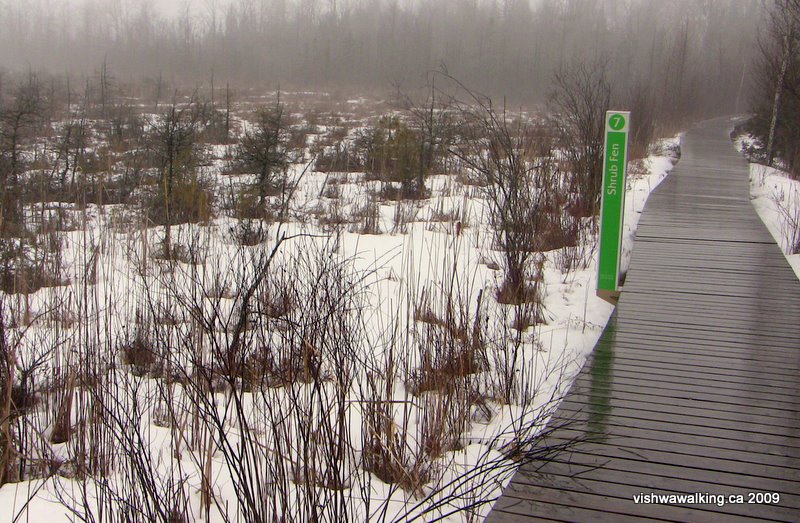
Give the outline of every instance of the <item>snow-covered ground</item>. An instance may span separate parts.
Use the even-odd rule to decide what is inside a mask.
[[[353,520],[406,521],[437,516],[453,522],[486,515],[488,504],[470,512],[470,495],[492,500],[511,476],[514,464],[503,452],[520,439],[534,436],[580,369],[611,315],[612,306],[595,296],[596,262],[592,236],[579,246],[546,252],[541,259],[541,321],[520,326],[519,309],[497,303],[493,295],[503,276],[498,253],[494,250],[486,203],[477,188],[455,182],[453,176],[433,176],[428,181],[431,198],[418,202],[368,202],[369,191],[375,189],[357,173],[337,175],[335,192],[330,174],[302,174],[300,165],[294,175],[301,181],[291,207],[294,217],[360,215],[363,222],[327,226],[300,218],[285,224],[268,224],[262,244],[242,249],[231,239],[232,219],[219,216],[208,226],[181,226],[172,231],[177,243],[200,245],[200,264],[144,265],[162,229],[133,230],[124,219],[125,209],[88,207],[77,216],[88,228],[66,233],[63,254],[71,285],[42,289],[26,298],[26,314],[47,319],[33,322],[18,346],[23,359],[36,357],[43,342],[54,347],[90,342],[107,348],[131,341],[143,307],[170,297],[183,305],[197,298],[190,289],[215,287],[216,295],[202,294],[198,308],[153,310],[152,329],[169,328],[165,338],[185,349],[192,347],[192,311],[210,322],[206,334],[227,341],[238,308],[237,285],[249,278],[283,233],[296,237],[283,243],[273,263],[287,274],[302,274],[314,281],[285,282],[295,294],[285,320],[301,326],[312,310],[328,306],[318,289],[342,291],[349,301],[335,311],[343,321],[324,333],[303,331],[320,351],[306,356],[323,359],[321,387],[302,381],[242,393],[233,407],[230,391],[209,392],[210,403],[192,404],[180,381],[113,371],[104,390],[116,396],[103,407],[133,408],[119,424],[145,439],[145,460],[153,468],[155,488],[181,488],[190,518],[203,518],[203,495],[212,497],[209,521],[225,521],[221,508],[242,503],[238,491],[269,475],[244,480],[233,473],[235,448],[248,448],[250,432],[257,435],[258,467],[287,462],[271,471],[291,471],[291,487],[270,485],[272,495],[286,494],[274,512],[307,511],[297,518],[309,517],[308,495],[346,508],[318,507],[324,521],[347,515]],[[0,520],[60,522],[71,520],[62,503],[95,507],[104,489],[130,489],[120,474],[111,474],[104,486],[85,479],[77,469],[67,467],[50,479],[5,484],[0,491]],[[473,340],[479,330],[488,362],[468,375],[466,389],[441,391],[421,385],[426,355],[442,340]],[[662,141],[656,154],[635,164],[627,183],[623,267],[627,266],[639,216],[649,194],[673,167],[678,138]],[[366,454],[364,431],[376,430],[404,461],[399,468],[430,479],[401,488],[359,465]],[[325,442],[345,442],[349,449],[337,464],[338,485],[308,477],[309,470],[293,468],[310,444],[327,436],[308,433],[310,423],[314,431],[343,433]],[[86,415],[99,400],[77,387],[72,424],[81,428],[94,419]],[[67,317],[48,319],[48,308],[57,303],[81,317],[95,317],[91,332],[70,326]],[[76,451],[74,439],[51,445],[45,454],[54,462],[69,461]],[[282,343],[280,329],[246,328],[254,343]],[[387,407],[390,427],[386,435],[368,422],[376,403]],[[438,430],[452,432],[456,441],[431,454],[427,438]],[[42,429],[42,442],[52,441],[55,414],[35,425]],[[63,365],[75,364],[83,355],[58,348]],[[468,410],[450,419],[462,405],[451,403],[464,390],[480,399],[459,398]],[[335,361],[346,338],[353,362]],[[316,411],[341,407],[342,419],[332,420]],[[223,417],[219,428],[196,414],[202,411]],[[273,433],[278,415],[286,424],[284,436]],[[170,409],[186,409],[179,427]],[[96,267],[90,282],[85,268]],[[231,410],[244,417],[224,418]],[[583,267],[569,262],[585,257]],[[328,462],[315,465],[328,472]],[[118,443],[120,452],[132,449]]]
[[[751,196],[754,207],[774,238],[783,251],[796,274],[800,279],[800,253],[792,253],[797,247],[800,236],[800,181],[791,179],[786,172],[760,164],[750,163]]]
[[[750,187],[752,203],[764,223],[786,256],[796,275],[800,278],[800,229],[800,180],[794,180],[786,172],[776,168],[757,163],[750,163]],[[743,150],[754,142],[750,136],[740,136],[737,140],[737,149]]]

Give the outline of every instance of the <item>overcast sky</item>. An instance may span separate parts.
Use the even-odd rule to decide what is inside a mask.
[[[208,0],[124,0],[130,3],[141,3],[146,1],[150,1],[155,8],[163,15],[168,16],[172,16],[183,10],[187,5],[193,10],[197,10],[206,13],[211,2]],[[216,0],[218,9],[231,0]]]
[[[201,8],[201,2],[205,3],[205,0],[150,0],[160,13],[171,16],[175,14],[185,6],[188,4],[194,8]],[[126,0],[129,2],[141,2],[147,0]]]
[[[117,2],[125,4],[135,9],[144,4],[150,5],[160,14],[164,16],[173,16],[182,11],[187,5],[192,9],[203,13],[207,12],[208,8],[212,0],[0,0],[0,4],[23,6],[30,5],[34,2],[57,7],[64,5],[78,5],[90,2],[102,5],[111,4]],[[231,0],[215,0],[219,10]]]
[[[121,0],[133,6],[140,5],[144,3],[148,3],[155,7],[158,12],[164,16],[173,16],[185,9],[187,5],[194,11],[206,12],[211,0]],[[216,0],[217,8],[226,3],[230,0]]]

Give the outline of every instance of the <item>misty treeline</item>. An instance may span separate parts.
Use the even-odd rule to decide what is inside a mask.
[[[405,91],[425,82],[426,73],[445,65],[451,74],[476,90],[522,102],[540,102],[550,94],[552,76],[566,63],[608,61],[608,74],[621,98],[634,92],[655,99],[662,113],[710,114],[744,109],[748,84],[742,81],[753,53],[757,20],[762,17],[761,2],[753,0],[677,1],[649,0],[438,0],[434,1],[340,0],[197,0],[171,20],[160,16],[151,3],[85,1],[81,6],[59,8],[50,1],[0,2],[0,62],[9,68],[92,74],[105,62],[122,78],[145,77],[191,83],[230,82],[234,84],[307,89],[384,89],[391,84]]]
[[[782,166],[796,178],[800,173],[800,53],[800,0],[777,0],[770,5],[768,14],[759,37],[752,105],[753,116],[744,127],[757,139],[752,152],[754,158],[772,166],[779,159]]]

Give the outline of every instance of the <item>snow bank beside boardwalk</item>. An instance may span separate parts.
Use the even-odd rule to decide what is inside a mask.
[[[777,168],[767,166],[759,163],[751,162],[749,179],[750,183],[750,193],[753,206],[783,252],[796,275],[800,278],[800,180],[792,179],[788,173]],[[759,141],[747,133],[735,137],[734,142],[737,149],[749,158],[751,154],[759,149]]]
[[[750,186],[752,202],[760,217],[786,256],[796,275],[800,278],[800,252],[793,253],[800,245],[796,245],[800,239],[800,181],[791,179],[787,172],[760,164],[750,163]]]

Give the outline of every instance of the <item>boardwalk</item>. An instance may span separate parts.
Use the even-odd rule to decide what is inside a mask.
[[[578,436],[589,440],[550,462],[530,464],[517,474],[489,516],[488,522],[537,520],[574,521],[800,521],[800,284],[749,202],[747,163],[734,150],[726,134],[730,126],[721,120],[703,123],[686,134],[682,144],[682,159],[665,182],[651,195],[640,223],[630,269],[617,310],[592,355],[556,414],[555,423],[566,423],[546,442],[554,443]],[[698,493],[744,496],[745,504],[716,503],[719,499],[704,499],[706,504],[636,504],[633,497],[640,494]],[[780,493],[778,503],[747,503],[750,493]]]

